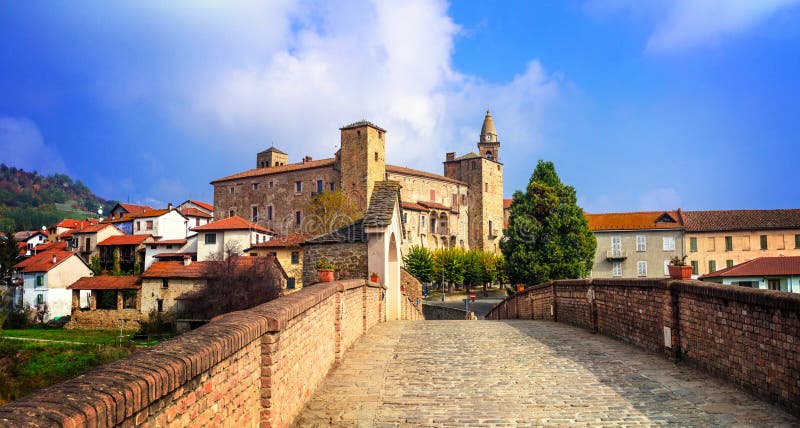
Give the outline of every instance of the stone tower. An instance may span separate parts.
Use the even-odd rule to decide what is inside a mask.
[[[368,121],[360,121],[341,128],[341,147],[337,155],[337,165],[340,176],[339,187],[343,193],[363,211],[366,211],[375,182],[385,180],[386,171],[385,152],[385,130]]]
[[[257,154],[257,164],[256,168],[265,168],[277,166],[288,165],[288,155],[285,153],[277,149],[273,146]]]
[[[500,161],[499,154],[500,145],[494,123],[490,111],[487,109],[483,124],[481,131],[480,139],[478,143],[478,153],[487,159],[499,162]]]
[[[471,153],[457,158],[452,154],[448,156],[445,162],[445,176],[459,180],[467,183],[469,190],[469,248],[499,253],[499,244],[502,233],[504,217],[503,208],[503,166],[499,161],[499,153],[500,145],[491,114],[487,111],[477,146],[479,154]]]

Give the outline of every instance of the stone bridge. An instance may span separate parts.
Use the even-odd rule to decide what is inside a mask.
[[[800,411],[800,295],[687,281],[613,280],[560,281],[532,287],[502,302],[482,321],[416,321],[422,316],[408,300],[402,300],[401,321],[386,322],[385,288],[360,280],[315,285],[250,310],[228,314],[206,326],[0,408],[1,426],[374,426],[694,425],[798,426]]]

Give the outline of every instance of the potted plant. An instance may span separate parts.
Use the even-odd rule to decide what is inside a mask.
[[[334,274],[336,267],[333,263],[326,259],[322,258],[317,262],[316,266],[318,275],[321,282],[332,282],[334,279]]]
[[[374,283],[378,283],[380,278],[379,279],[379,275],[375,272],[371,272],[370,275],[370,281]]]
[[[693,268],[686,264],[686,260],[687,256],[680,257],[676,256],[671,259],[668,267],[670,278],[674,279],[678,279],[682,280],[691,279]]]

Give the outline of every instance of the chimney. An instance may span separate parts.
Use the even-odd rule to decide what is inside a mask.
[[[184,255],[183,260],[184,267],[185,266],[189,266],[191,263],[192,262],[191,257],[190,255]]]
[[[312,161],[312,157],[310,156],[305,156],[303,159],[303,163],[309,162]]]
[[[173,206],[171,202],[169,204],[168,202],[167,208],[168,210],[172,210]]]
[[[57,256],[58,255],[54,254],[52,256],[52,264],[56,264],[57,262]]]
[[[446,160],[447,162],[454,161],[456,156],[456,153],[454,152],[450,152],[446,153]]]

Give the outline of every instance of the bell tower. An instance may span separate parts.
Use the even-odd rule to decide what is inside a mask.
[[[491,161],[500,162],[499,155],[500,144],[498,140],[497,134],[490,111],[487,109],[483,124],[481,131],[480,140],[477,145],[480,156]]]

